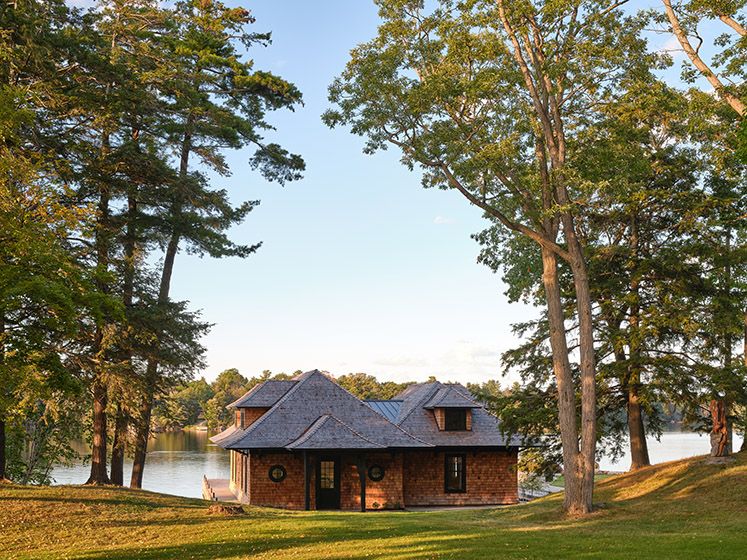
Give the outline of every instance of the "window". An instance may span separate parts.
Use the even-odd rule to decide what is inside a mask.
[[[467,430],[467,409],[445,409],[445,431],[463,431]]]
[[[335,461],[324,460],[319,463],[320,472],[319,485],[320,489],[335,489]]]
[[[445,491],[450,493],[455,492],[466,492],[466,455],[462,454],[447,454],[445,457]]]
[[[385,476],[385,472],[384,468],[379,465],[372,465],[368,470],[368,476],[372,481],[377,482],[383,480],[384,476]]]
[[[286,478],[287,474],[286,469],[281,465],[273,465],[269,470],[269,476],[270,480],[276,483],[282,482]]]

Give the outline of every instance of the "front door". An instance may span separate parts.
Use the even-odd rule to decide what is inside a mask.
[[[325,509],[340,509],[340,482],[339,459],[338,457],[321,456],[317,464],[316,491],[316,509],[320,510]]]

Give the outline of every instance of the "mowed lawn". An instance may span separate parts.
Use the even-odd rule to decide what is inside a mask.
[[[395,558],[505,558],[509,559],[570,558],[638,559],[747,558],[747,457],[743,452],[731,466],[707,465],[702,458],[665,464],[634,473],[612,477],[599,484],[595,501],[601,506],[594,514],[582,519],[569,519],[560,514],[560,495],[522,505],[491,509],[427,512],[314,513],[247,508],[244,516],[209,515],[207,502],[125,489],[68,486],[47,488],[0,485],[0,558],[181,559],[295,558],[300,559]]]

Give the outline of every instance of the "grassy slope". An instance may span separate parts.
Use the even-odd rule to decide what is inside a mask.
[[[78,487],[35,488],[0,485],[0,558],[34,558],[141,559],[318,558],[331,559],[354,558],[622,558],[736,558],[747,552],[747,453],[730,466],[707,465],[700,459],[670,463],[610,478],[599,484],[595,501],[604,506],[591,516],[576,521],[560,515],[560,496],[553,496],[524,505],[486,510],[424,512],[318,513],[249,508],[247,515],[230,517],[209,515],[205,502],[125,489]]]

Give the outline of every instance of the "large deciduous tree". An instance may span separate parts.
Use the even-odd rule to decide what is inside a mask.
[[[597,0],[568,2],[442,1],[429,13],[421,1],[379,0],[381,23],[377,38],[354,49],[346,69],[330,88],[330,100],[337,106],[324,116],[329,125],[350,125],[354,133],[368,137],[367,152],[393,145],[401,148],[405,165],[424,169],[424,185],[455,190],[505,227],[538,244],[542,261],[535,274],[542,277],[557,391],[566,484],[564,508],[571,514],[587,514],[592,508],[596,439],[596,367],[592,305],[587,260],[576,220],[585,212],[584,202],[603,185],[580,181],[575,164],[581,152],[594,148],[578,140],[586,128],[600,117],[600,109],[614,102],[636,80],[647,75],[653,61],[639,35],[642,21],[621,15],[616,3]],[[558,273],[559,263],[570,270],[573,284],[572,298],[578,325],[579,383],[574,383]],[[576,417],[575,392],[581,393],[581,417]]]

